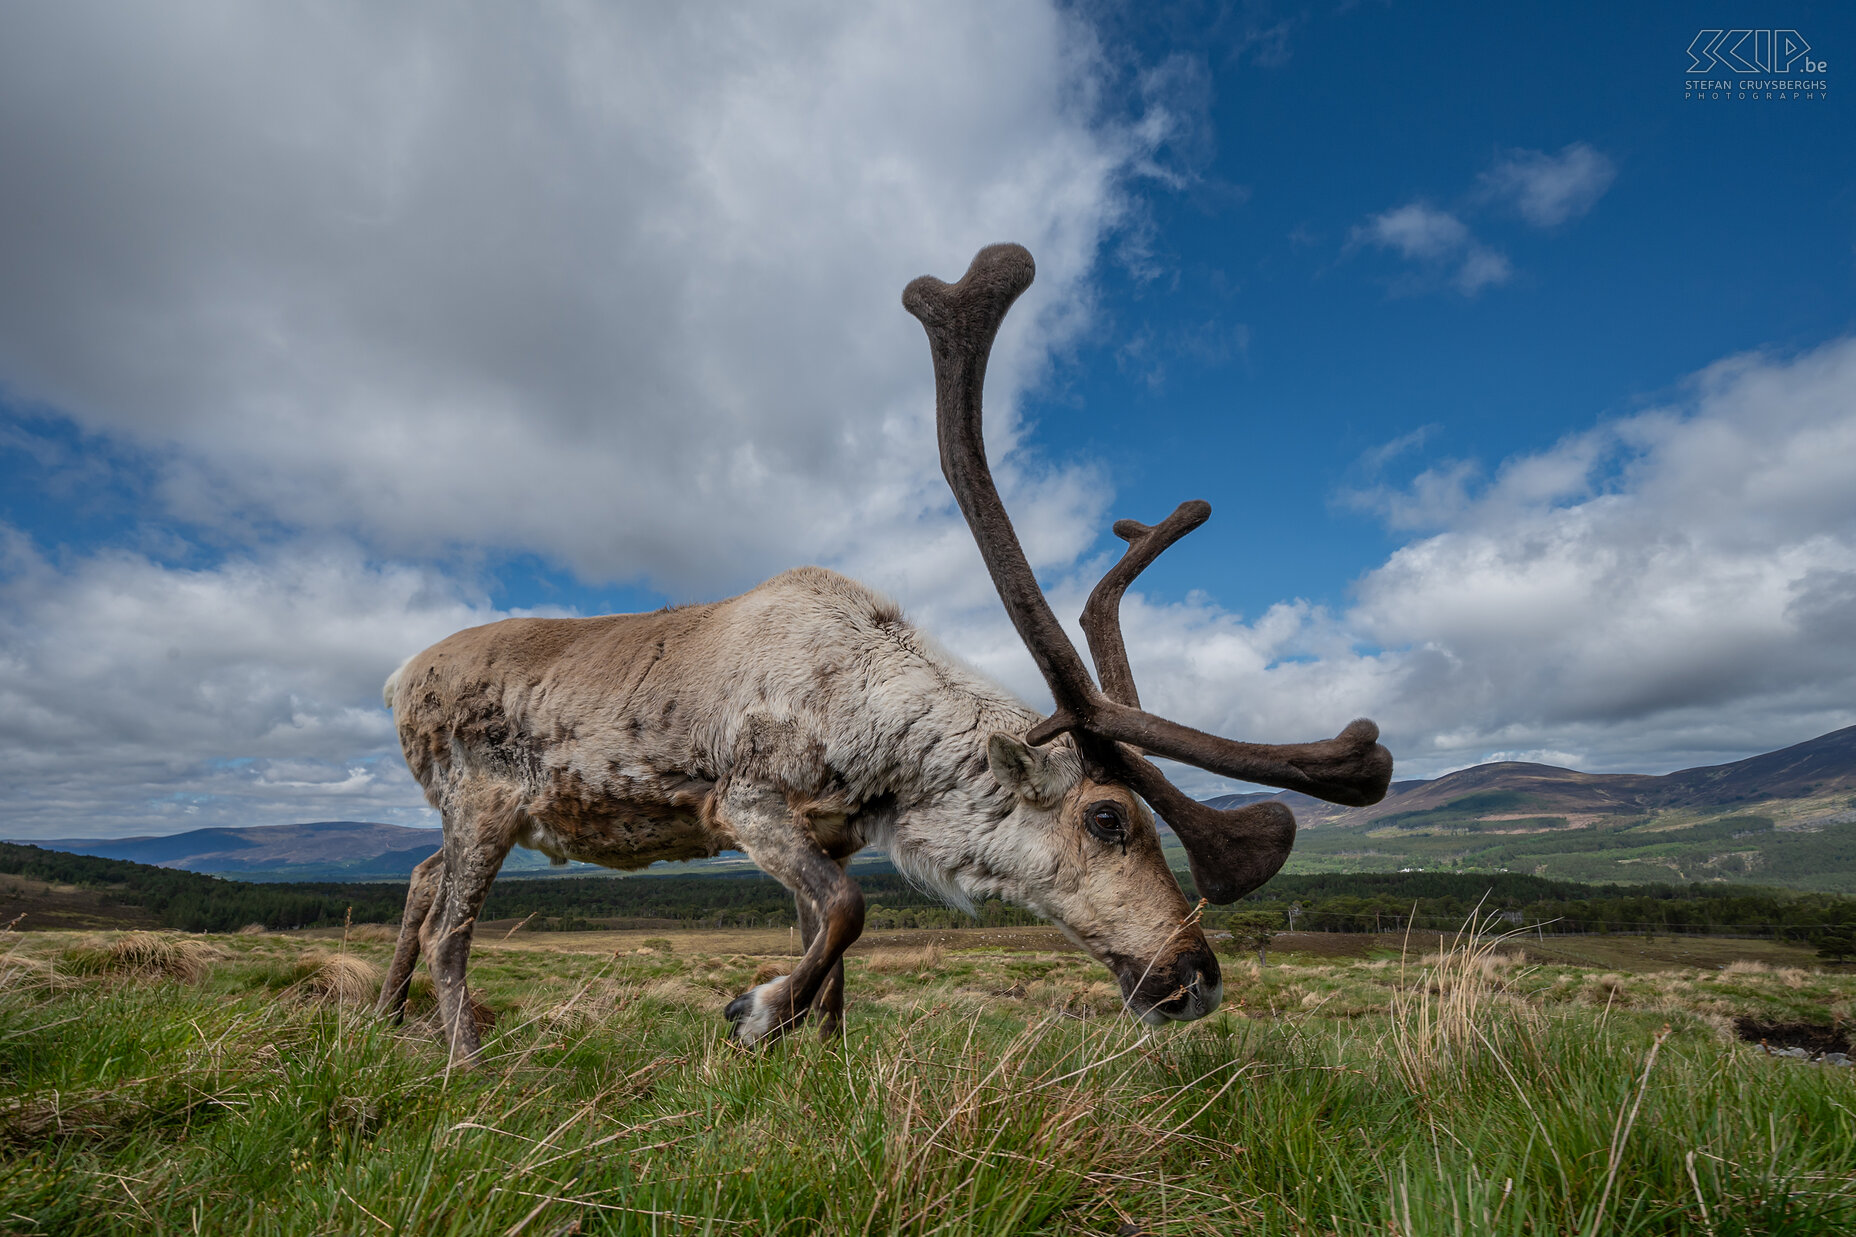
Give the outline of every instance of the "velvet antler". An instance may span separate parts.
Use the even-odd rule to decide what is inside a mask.
[[[1294,790],[1346,805],[1367,805],[1384,797],[1393,764],[1372,721],[1356,720],[1333,739],[1285,746],[1230,741],[1141,711],[1119,624],[1119,602],[1127,587],[1162,551],[1210,518],[1210,505],[1188,501],[1156,527],[1125,519],[1113,527],[1130,547],[1093,590],[1083,613],[1083,625],[1102,685],[1099,691],[1042,594],[991,478],[982,437],[982,389],[992,342],[1009,308],[1035,277],[1034,259],[1022,246],[1006,244],[981,249],[960,282],[950,285],[927,275],[907,285],[903,305],[922,322],[929,339],[936,381],[937,427],[943,472],[965,516],[1006,609],[1052,692],[1056,710],[1025,737],[1036,745],[1070,732],[1088,761],[1127,782],[1175,829],[1188,851],[1199,892],[1216,903],[1232,902],[1276,873],[1293,845],[1295,818],[1283,804],[1266,802],[1223,812],[1190,799],[1134,749],[1169,757],[1230,777]]]

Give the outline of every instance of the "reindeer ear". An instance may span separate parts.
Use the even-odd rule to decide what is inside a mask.
[[[1018,737],[1005,732],[993,732],[989,737],[987,748],[988,765],[997,781],[1017,797],[1036,806],[1049,807],[1060,801],[1067,788],[1060,770],[1055,767],[1045,752],[1030,746]]]

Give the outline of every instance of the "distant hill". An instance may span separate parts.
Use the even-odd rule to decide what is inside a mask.
[[[358,821],[327,821],[302,824],[199,829],[172,835],[106,839],[33,840],[31,844],[48,849],[197,872],[238,876],[246,879],[355,880],[407,877],[413,867],[439,849],[439,830]]]
[[[176,869],[0,842],[0,922],[23,930],[113,928],[159,926],[190,931],[232,931],[254,922],[272,928],[308,927],[398,920],[406,888],[389,884],[255,884]]]
[[[1563,880],[1614,882],[1751,880],[1799,889],[1856,894],[1856,726],[1737,762],[1660,775],[1592,774],[1540,764],[1504,762],[1476,766],[1435,779],[1396,782],[1381,804],[1348,810],[1294,793],[1231,795],[1208,801],[1226,807],[1272,797],[1293,808],[1301,828],[1287,872],[1510,871]],[[331,821],[289,825],[202,829],[161,837],[32,841],[38,847],[260,881],[399,881],[439,846],[439,831],[368,822]],[[516,849],[503,870],[515,876],[603,876],[609,870],[580,863],[556,869],[539,853]],[[732,851],[717,858],[652,866],[649,875],[714,875],[752,872],[753,864]],[[869,853],[854,862],[859,872],[893,871],[883,856]],[[1167,833],[1162,840],[1176,869],[1187,866],[1177,840]]]
[[[1504,761],[1461,770],[1434,780],[1397,782],[1384,801],[1366,808],[1341,808],[1297,794],[1225,796],[1210,802],[1225,807],[1272,797],[1293,808],[1302,827],[1287,872],[1467,869],[1512,871],[1569,880],[1618,882],[1751,880],[1802,889],[1856,893],[1856,726],[1733,763],[1682,770],[1668,775],[1594,774],[1537,764]]]
[[[414,867],[439,849],[440,830],[359,821],[327,821],[296,824],[201,829],[170,835],[107,839],[23,840],[25,844],[56,851],[261,882],[406,880]],[[516,848],[504,864],[503,873],[518,876],[618,875],[603,867],[578,863],[557,867],[539,852]],[[753,864],[735,851],[720,856],[683,863],[657,863],[645,871],[650,875],[730,875],[757,871]],[[859,872],[893,870],[883,856],[871,855],[854,862]]]

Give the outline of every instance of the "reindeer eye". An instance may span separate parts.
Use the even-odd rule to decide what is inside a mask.
[[[1085,812],[1085,823],[1090,833],[1102,841],[1112,843],[1125,843],[1127,835],[1127,821],[1120,806],[1112,802],[1103,801],[1091,805]]]

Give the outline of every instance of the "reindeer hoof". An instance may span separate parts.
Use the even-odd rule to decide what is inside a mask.
[[[724,1008],[724,1016],[732,1024],[730,1038],[739,1045],[746,1046],[768,1043],[800,1023],[807,1012],[803,1009],[792,1011],[786,993],[786,977],[781,977],[751,989],[737,997]]]

